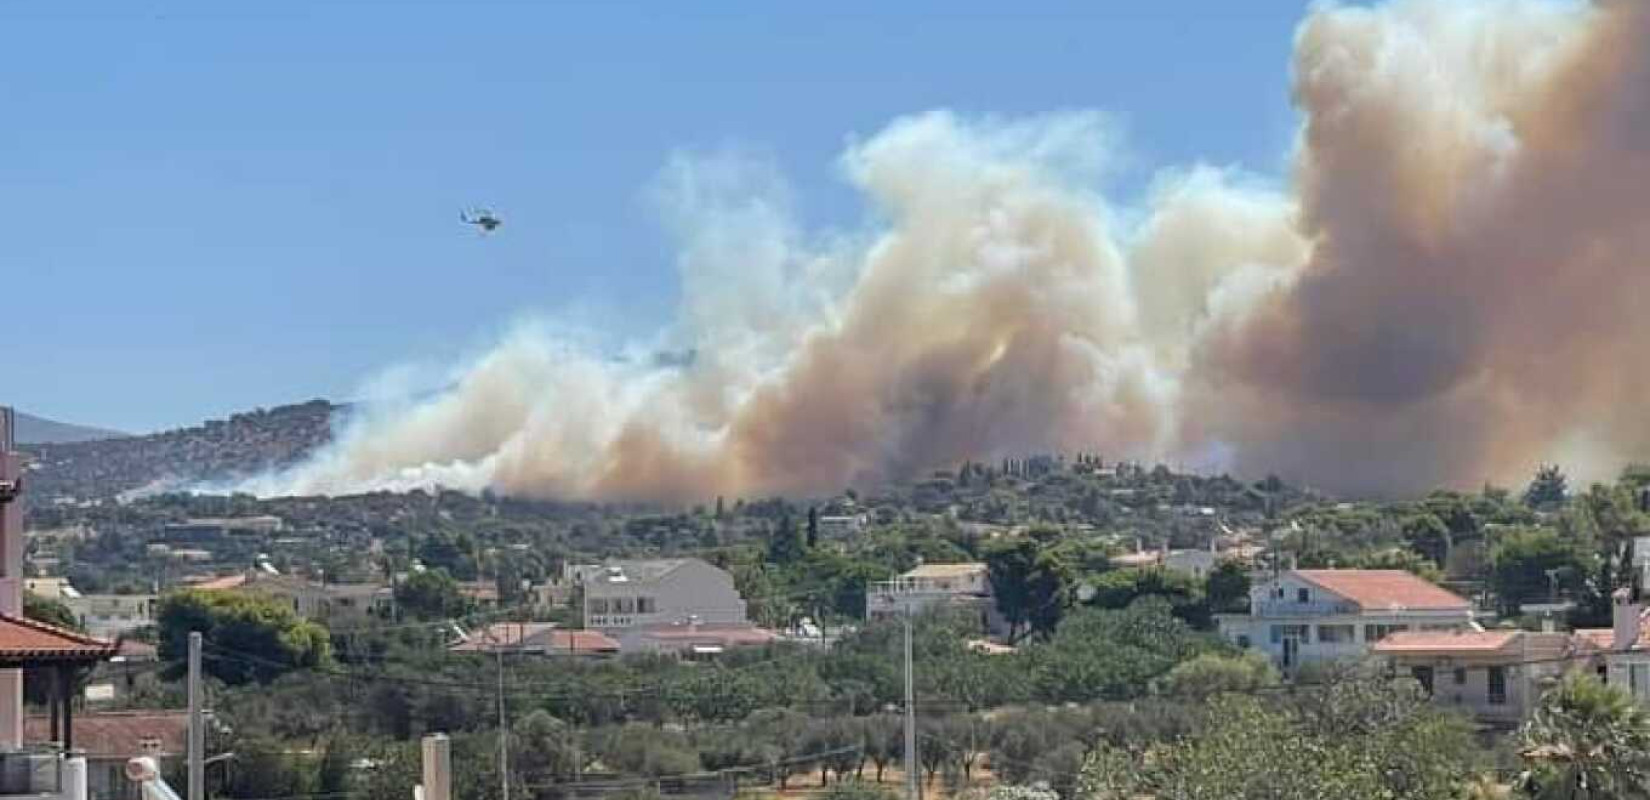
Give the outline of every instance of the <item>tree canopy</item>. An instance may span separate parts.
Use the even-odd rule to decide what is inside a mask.
[[[187,656],[189,632],[199,632],[214,654],[203,663],[205,671],[226,683],[267,682],[290,670],[325,665],[330,659],[330,643],[327,629],[298,617],[288,605],[245,593],[188,590],[165,595],[160,604],[157,617],[160,659],[181,660]]]

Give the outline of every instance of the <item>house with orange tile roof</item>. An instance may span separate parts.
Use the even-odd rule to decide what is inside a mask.
[[[495,622],[466,634],[461,641],[449,648],[451,652],[468,653],[500,653],[574,657],[595,657],[618,655],[620,648],[619,642],[598,631],[563,628],[553,623],[535,622]]]
[[[1474,630],[1432,631],[1416,630],[1393,633],[1370,647],[1373,654],[1385,658],[1397,673],[1413,676],[1438,705],[1462,711],[1482,723],[1498,726],[1518,725],[1528,716],[1546,685],[1564,673],[1573,663],[1574,641],[1569,633],[1514,630]]]
[[[1475,628],[1470,602],[1409,572],[1398,570],[1295,569],[1286,571],[1255,585],[1250,592],[1250,611],[1246,614],[1226,614],[1216,617],[1222,634],[1240,646],[1267,654],[1286,674],[1292,674],[1305,664],[1367,657],[1371,646],[1395,633],[1407,631],[1442,632]]]
[[[20,501],[26,486],[21,461],[13,449],[14,414],[10,408],[0,406],[0,774],[5,795],[28,795],[38,800],[87,800],[87,759],[75,750],[73,679],[80,671],[113,657],[117,648],[110,642],[27,619],[23,613],[24,536]],[[49,679],[52,690],[45,722],[49,745],[43,748],[25,748],[24,670]]]
[[[1650,609],[1646,605],[1642,590],[1635,586],[1618,589],[1613,595],[1612,627],[1608,629],[1578,629],[1573,632],[1572,642],[1577,658],[1586,660],[1579,667],[1594,670],[1606,684],[1620,687],[1642,705],[1650,705]],[[1650,574],[1650,568],[1641,564],[1640,569]]]

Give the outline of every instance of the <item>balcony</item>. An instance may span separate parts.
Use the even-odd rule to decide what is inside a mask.
[[[30,748],[0,752],[0,797],[61,797],[64,782],[62,752],[55,748],[44,746],[31,746]]]
[[[1268,599],[1254,604],[1252,616],[1262,618],[1323,617],[1360,614],[1361,610],[1356,604],[1345,601],[1315,601],[1304,603],[1297,602],[1287,599]]]

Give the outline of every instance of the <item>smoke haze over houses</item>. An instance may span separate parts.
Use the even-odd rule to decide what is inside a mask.
[[[450,391],[361,409],[335,443],[306,465],[243,486],[260,493],[336,493],[432,485],[545,497],[677,501],[778,492],[827,491],[906,477],[963,460],[1039,450],[1093,450],[1115,457],[1185,460],[1252,475],[1273,472],[1338,491],[1383,493],[1521,479],[1538,461],[1559,457],[1582,474],[1603,474],[1650,452],[1650,373],[1640,368],[1650,326],[1650,78],[1650,3],[1433,0],[1313,11],[1296,35],[1293,96],[1304,121],[1282,183],[1198,163],[1163,171],[1140,206],[1118,206],[1098,189],[1122,138],[1103,112],[1067,111],[1029,119],[976,119],[941,110],[901,118],[846,147],[839,164],[875,220],[859,230],[812,231],[791,212],[784,180],[765,161],[727,153],[677,155],[658,178],[657,202],[679,245],[682,298],[677,319],[637,351],[691,353],[691,357],[615,359],[554,324],[525,325],[455,373]]]

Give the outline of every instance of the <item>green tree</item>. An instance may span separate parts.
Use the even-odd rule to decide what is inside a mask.
[[[984,555],[997,607],[1010,627],[1010,639],[1016,639],[1026,630],[1045,633],[1053,630],[1065,608],[1071,581],[1071,570],[1054,548],[1045,546],[1036,539],[1028,536],[1015,538],[988,548]]]
[[[208,592],[188,590],[167,595],[160,603],[157,618],[160,659],[172,662],[186,658],[189,632],[200,632],[213,655],[204,661],[207,672],[231,685],[254,681],[266,682],[291,670],[322,666],[330,661],[330,638],[326,628],[298,617],[287,604],[236,592]]]
[[[26,590],[23,599],[23,611],[26,618],[67,630],[82,631],[81,624],[71,609],[62,601],[50,598],[46,598]]]
[[[1520,732],[1521,754],[1529,769],[1524,780],[1532,795],[1543,800],[1632,800],[1650,797],[1650,716],[1626,693],[1581,672],[1571,674],[1542,698],[1531,718]]]
[[[1556,532],[1546,528],[1508,529],[1491,549],[1491,585],[1496,594],[1503,613],[1512,616],[1517,615],[1524,602],[1546,602],[1552,595],[1554,589],[1570,589],[1581,583],[1586,573],[1587,564],[1575,547],[1561,539]]]
[[[878,714],[862,719],[863,732],[862,736],[866,749],[865,754],[875,768],[875,781],[880,784],[883,780],[886,768],[903,758],[904,744],[902,718],[889,714]]]
[[[467,601],[461,593],[457,583],[444,569],[427,569],[411,573],[395,587],[394,595],[397,606],[402,612],[418,619],[433,620],[462,616],[467,610]]]
[[[1176,616],[1199,628],[1210,628],[1212,622],[1202,583],[1189,574],[1159,567],[1119,569],[1100,576],[1093,582],[1094,593],[1088,603],[1096,608],[1119,609],[1126,608],[1142,597],[1160,597],[1169,602]]]
[[[1237,561],[1228,559],[1220,562],[1209,574],[1206,580],[1206,594],[1209,607],[1213,613],[1241,613],[1247,611],[1251,586],[1251,580],[1247,570]]]
[[[1029,678],[1030,688],[1037,699],[1047,703],[1085,702],[1101,699],[1125,699],[1145,694],[1153,680],[1165,674],[1177,664],[1206,652],[1226,650],[1227,646],[1212,636],[1194,631],[1185,622],[1173,616],[1169,604],[1161,597],[1144,597],[1122,610],[1088,609],[1072,614],[1048,640],[1028,646],[1016,657]]]
[[[1557,464],[1543,464],[1539,468],[1524,494],[1524,503],[1530,507],[1539,510],[1551,510],[1562,506],[1568,499],[1567,478]]]
[[[1413,681],[1391,681],[1379,676],[1358,676],[1305,692],[1286,702],[1245,695],[1227,695],[1214,699],[1207,709],[1206,724],[1138,755],[1114,749],[1109,743],[1097,748],[1084,770],[1082,785],[1106,800],[1144,796],[1233,800],[1325,800],[1329,798],[1384,798],[1388,800],[1434,800],[1452,797],[1474,773],[1472,732],[1465,722],[1434,708]]]
[[[787,565],[800,561],[806,556],[807,548],[802,534],[789,512],[784,512],[777,525],[771,532],[768,545],[767,560],[770,564]]]
[[[1228,693],[1245,693],[1277,685],[1281,678],[1268,659],[1254,651],[1232,656],[1216,653],[1206,653],[1176,665],[1160,682],[1160,690],[1167,695],[1203,700],[1216,695]]]
[[[1402,529],[1404,540],[1410,549],[1432,563],[1436,567],[1441,567],[1447,563],[1452,544],[1451,530],[1442,519],[1431,513],[1413,514],[1403,521]]]
[[[518,720],[511,728],[514,750],[513,767],[520,772],[526,782],[537,784],[568,781],[578,775],[583,765],[578,732],[540,708]]]

